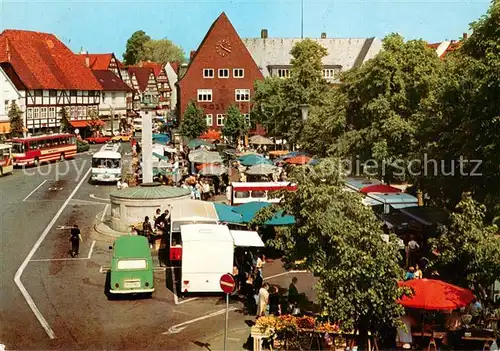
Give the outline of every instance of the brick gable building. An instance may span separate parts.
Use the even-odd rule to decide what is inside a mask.
[[[245,116],[249,118],[251,107],[251,100],[253,96],[255,80],[264,78],[262,74],[240,37],[226,15],[222,13],[211,26],[197,50],[193,55],[187,70],[178,83],[179,90],[178,101],[178,111],[181,119],[189,102],[194,101],[204,110],[207,117],[207,126],[220,129],[224,123],[225,114],[231,104],[235,104]]]

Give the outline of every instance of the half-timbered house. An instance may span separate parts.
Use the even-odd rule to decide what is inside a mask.
[[[24,105],[24,101],[23,94],[19,92],[14,84],[7,75],[1,67],[0,70],[0,135],[10,134],[10,122],[8,114],[11,107],[13,103],[17,104],[23,114],[25,109]]]
[[[158,88],[157,81],[152,68],[148,67],[129,66],[128,71],[135,94],[134,99],[134,110],[138,111],[141,107],[141,103],[144,96],[149,95],[156,101],[158,100]]]
[[[20,30],[4,30],[0,35],[0,65],[9,78],[23,95],[25,108],[25,126],[29,132],[41,132],[58,131],[60,124],[59,112],[64,108],[69,112],[71,121],[74,126],[79,128],[86,127],[92,111],[98,114],[98,109],[102,88],[88,67],[63,43],[52,34]]]
[[[145,67],[149,67],[153,70],[157,83],[159,103],[159,109],[163,111],[168,111],[170,108],[170,100],[172,89],[167,74],[165,65],[159,63],[153,62],[147,61],[149,62],[140,62],[138,66]]]

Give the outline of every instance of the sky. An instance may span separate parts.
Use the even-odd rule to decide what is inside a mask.
[[[130,0],[88,0],[84,1],[68,0],[43,1],[39,0],[0,0],[0,25],[2,29],[22,29],[53,33],[76,53],[83,49],[91,53],[102,53],[113,52],[121,60],[127,40],[134,31],[143,30],[154,39],[168,38],[183,48],[188,56],[190,51],[197,48],[213,21],[224,10],[241,37],[259,37],[261,29],[268,29],[269,37],[301,37],[301,0],[295,0],[171,0],[154,1]],[[485,14],[490,4],[489,0],[345,0],[341,1],[321,0],[304,0],[304,37],[319,37],[323,31],[330,37],[347,38],[382,37],[393,32],[398,32],[407,39],[424,39],[430,42],[457,39],[469,30],[469,24]]]

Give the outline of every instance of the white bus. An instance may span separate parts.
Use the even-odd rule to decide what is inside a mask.
[[[106,144],[101,149],[101,150],[93,155],[92,162],[91,180],[94,182],[117,182],[121,180],[122,170],[122,159],[121,144]]]
[[[12,145],[4,144],[0,144],[0,176],[2,176],[13,172],[13,164],[12,149]]]

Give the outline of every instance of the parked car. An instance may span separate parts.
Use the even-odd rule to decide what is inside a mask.
[[[111,139],[112,142],[129,142],[131,138],[131,136],[132,135],[123,133],[116,136],[113,136]]]
[[[90,137],[85,139],[88,143],[93,144],[101,144],[105,143],[110,142],[112,138],[108,136],[102,136],[98,137]]]
[[[143,294],[149,297],[154,292],[153,263],[148,240],[145,236],[132,235],[130,236],[122,236],[115,240],[113,248],[113,255],[107,289],[109,293],[108,296],[111,299],[113,295],[122,294]]]
[[[89,151],[90,147],[89,143],[85,140],[78,140],[76,141],[77,147],[77,153],[79,153]]]

